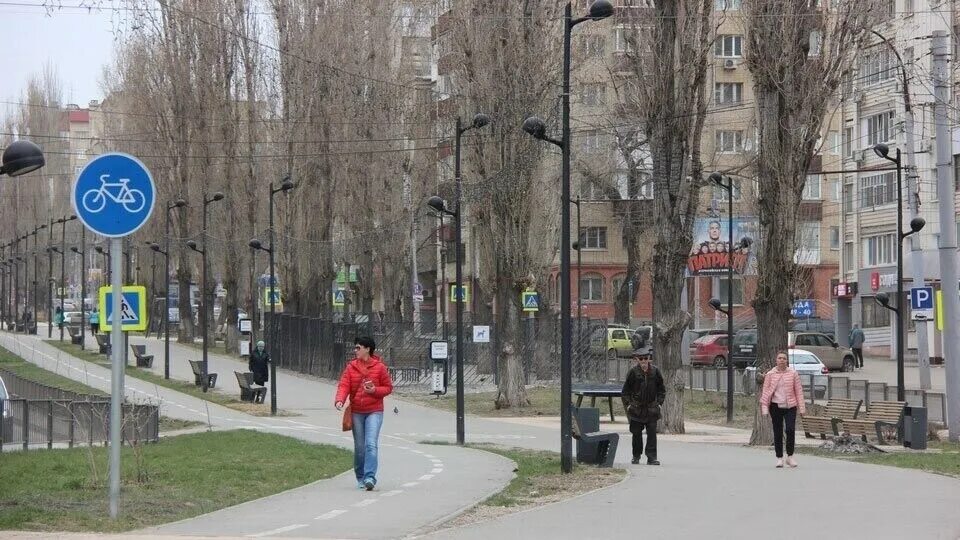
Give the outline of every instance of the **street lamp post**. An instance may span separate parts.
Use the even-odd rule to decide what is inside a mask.
[[[66,223],[77,219],[77,215],[69,215],[57,221],[62,224],[62,232],[60,252],[61,254],[61,267],[60,290],[60,294],[59,294],[62,317],[65,319],[65,255],[66,251],[65,232]],[[63,328],[64,326],[65,320],[61,322],[59,330],[59,339],[62,343],[64,336]]]
[[[33,271],[32,294],[33,330],[29,333],[38,334],[37,324],[38,292],[37,288],[38,282],[38,263],[37,259],[38,253],[38,232],[43,229],[47,228],[47,224],[41,224],[35,228],[32,234],[34,238],[33,262],[34,266]]]
[[[612,4],[606,0],[598,0],[590,6],[587,17],[572,18],[571,3],[565,6],[563,26],[562,111],[562,135],[560,141],[547,136],[545,124],[538,117],[528,117],[523,124],[523,129],[534,137],[560,147],[562,152],[561,197],[561,244],[560,249],[561,299],[561,467],[564,474],[572,471],[572,457],[571,346],[571,334],[570,313],[571,309],[570,258],[570,84],[571,58],[571,33],[574,26],[583,22],[603,19],[612,15],[614,11]]]
[[[59,286],[60,292],[59,296],[60,302],[61,316],[65,318],[65,313],[63,309],[63,301],[64,297],[63,293],[64,285],[64,279],[65,273],[63,269],[65,262],[65,250],[64,250],[57,246],[53,246],[49,248],[53,253],[60,253],[61,263],[61,276],[59,282]],[[60,333],[60,341],[62,341],[62,322],[60,325],[61,332]],[[50,279],[51,287],[56,280],[54,278]],[[51,325],[53,322],[51,319]]]
[[[198,247],[196,242],[192,240],[187,242],[187,246],[201,255],[201,316],[202,348],[202,392],[208,392],[208,317],[207,266],[207,226],[208,206],[214,202],[224,200],[224,194],[220,192],[215,192],[210,199],[203,197],[202,220],[202,230],[201,237],[202,247]]]
[[[86,318],[86,307],[85,303],[86,295],[86,277],[87,273],[86,264],[85,233],[86,227],[82,227],[81,248],[73,247],[70,250],[80,255],[81,263],[80,265],[81,269],[80,281],[81,291],[81,298],[80,302],[81,316],[80,320],[81,350],[85,350]]]
[[[727,256],[727,276],[728,280],[727,289],[727,310],[718,309],[711,300],[710,305],[727,315],[727,341],[728,345],[726,363],[726,375],[727,381],[726,404],[727,423],[731,424],[733,420],[733,385],[734,376],[732,359],[730,358],[733,333],[733,284],[734,276],[733,253],[733,180],[730,176],[726,176],[726,183],[721,173],[715,172],[710,175],[710,180],[727,192],[728,206],[728,243],[726,252]]]
[[[582,347],[582,300],[581,293],[582,246],[581,241],[582,237],[581,228],[581,198],[579,193],[577,199],[571,201],[577,208],[577,222],[576,226],[577,236],[577,240],[573,242],[572,249],[577,250],[577,343],[577,362],[578,368],[582,373],[583,367],[581,359]]]
[[[275,252],[274,209],[274,195],[279,192],[287,193],[296,186],[288,175],[282,179],[279,187],[274,188],[273,182],[269,187],[269,222],[270,244],[269,248],[264,248],[259,240],[255,239],[250,240],[249,244],[250,248],[266,251],[269,257],[270,277],[269,289],[270,309],[270,324],[276,329],[276,301]],[[270,361],[270,375],[271,415],[276,415],[277,411],[276,368],[276,361]],[[276,335],[271,335],[271,339],[275,339]]]
[[[101,254],[104,258],[106,270],[106,283],[111,283],[112,270],[111,261],[111,255],[109,246],[105,251],[102,246],[96,246],[95,249],[96,252]]]
[[[880,157],[892,162],[896,165],[897,189],[897,294],[896,307],[889,306],[889,297],[884,293],[878,293],[875,298],[882,306],[895,312],[897,320],[896,334],[897,376],[897,391],[898,401],[905,401],[904,362],[904,341],[903,276],[903,240],[907,237],[920,231],[925,225],[925,220],[919,216],[910,220],[910,232],[903,232],[902,193],[902,174],[901,153],[900,148],[896,149],[895,157],[889,156],[890,148],[884,144],[879,144],[874,147],[875,153]]]
[[[164,378],[169,380],[170,352],[170,316],[169,312],[170,308],[170,240],[171,236],[170,231],[171,211],[175,209],[187,206],[186,200],[179,198],[176,201],[168,202],[166,206],[165,227],[165,249],[161,251],[156,244],[151,245],[151,249],[155,252],[163,253],[165,257],[164,283],[165,299],[163,322],[165,332],[164,341]]]
[[[479,129],[489,124],[490,118],[485,114],[479,113],[474,116],[470,125],[463,127],[461,118],[457,116],[455,131],[455,208],[451,211],[447,209],[443,200],[436,196],[431,197],[426,204],[441,214],[445,213],[454,217],[455,221],[456,277],[455,291],[456,305],[456,378],[457,398],[456,428],[457,444],[461,445],[465,444],[465,410],[463,372],[464,368],[463,353],[463,311],[465,300],[462,271],[463,258],[462,249],[462,184],[461,161],[462,135],[470,129]]]

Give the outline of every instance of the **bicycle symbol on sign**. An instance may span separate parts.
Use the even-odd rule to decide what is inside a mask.
[[[146,198],[143,192],[137,189],[131,189],[128,185],[130,179],[122,178],[115,182],[109,182],[109,174],[100,176],[101,185],[100,189],[91,189],[85,192],[82,198],[83,208],[91,213],[99,213],[104,209],[108,198],[114,202],[122,205],[128,213],[137,213],[145,206]]]

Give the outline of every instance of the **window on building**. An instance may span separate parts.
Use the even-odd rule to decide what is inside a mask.
[[[812,57],[816,57],[820,56],[822,49],[822,44],[823,38],[822,33],[818,30],[811,30],[809,37],[809,45],[808,56]]]
[[[601,151],[604,145],[603,134],[598,130],[589,130],[577,135],[580,139],[580,150],[586,153],[593,153]]]
[[[619,274],[611,279],[611,298],[615,298],[618,294],[626,278],[626,274]]]
[[[580,101],[583,106],[593,107],[603,105],[605,102],[605,84],[601,83],[587,83],[582,85],[580,93]]]
[[[581,301],[588,301],[599,302],[603,301],[603,285],[604,281],[602,275],[589,273],[583,275],[580,280],[579,297]]]
[[[715,103],[721,105],[741,103],[743,99],[743,84],[738,82],[726,82],[722,83],[715,83]]]
[[[636,32],[634,28],[621,26],[614,29],[614,50],[619,53],[632,52],[635,50],[636,36]]]
[[[852,213],[854,210],[854,185],[851,183],[845,183],[843,189],[843,209],[844,213]]]
[[[742,192],[743,180],[740,178],[731,178],[732,182],[732,193],[734,201],[740,201],[742,198]],[[724,202],[728,200],[728,191],[720,186],[713,184],[713,198]]]
[[[890,315],[891,311],[877,303],[874,296],[862,297],[861,301],[862,311],[862,316],[861,320],[863,328],[878,328],[889,327],[890,323]]]
[[[796,238],[797,250],[795,254],[795,263],[805,265],[820,264],[820,222],[802,222],[798,224],[796,232]]]
[[[864,266],[879,266],[895,264],[897,260],[897,256],[896,249],[897,245],[895,233],[884,234],[866,237],[862,239],[863,252],[862,253]]]
[[[837,226],[830,226],[830,250],[839,250],[841,241],[840,240],[840,228]]]
[[[715,0],[715,11],[735,11],[741,9],[741,0]]]
[[[580,245],[585,249],[607,249],[607,231],[606,227],[584,227],[580,229]]]
[[[727,58],[738,58],[742,57],[742,49],[743,35],[719,35],[716,40],[714,53],[716,57]]]
[[[860,182],[860,194],[861,208],[868,208],[891,203],[896,201],[896,176],[895,171],[881,174],[861,177]]]
[[[839,177],[833,177],[828,180],[828,190],[829,196],[831,201],[835,202],[839,202],[842,196],[841,189],[841,183]]]
[[[894,111],[888,111],[883,113],[877,114],[867,117],[864,121],[864,130],[866,134],[866,144],[871,147],[877,144],[891,141],[894,136]]]
[[[821,200],[821,178],[819,174],[807,174],[802,195],[802,200]]]
[[[843,260],[843,267],[845,271],[853,271],[856,267],[854,244],[851,240],[844,243]]]
[[[652,175],[647,171],[637,171],[637,184],[632,191],[630,184],[630,173],[626,170],[619,170],[615,175],[616,188],[621,199],[645,200],[649,200],[653,199],[654,185]]]
[[[737,130],[717,130],[715,133],[715,148],[718,153],[741,153],[743,150],[743,131]]]
[[[838,154],[841,152],[841,138],[839,132],[835,131],[828,131],[828,137],[827,148],[823,149],[823,153]]]
[[[587,180],[582,183],[580,193],[582,200],[603,200],[608,198],[603,188],[599,182]]]
[[[744,299],[743,280],[736,276],[733,281],[733,306],[744,305]],[[714,285],[715,285],[717,293],[716,298],[720,299],[723,304],[727,304],[728,286],[729,280],[725,277],[717,277]]]
[[[858,77],[860,87],[868,86],[889,80],[895,77],[895,71],[896,63],[893,59],[889,49],[884,43],[863,51],[860,55]]]
[[[605,36],[596,34],[583,36],[581,41],[584,55],[591,58],[601,58],[604,56],[605,44]]]
[[[843,129],[842,152],[843,157],[851,157],[853,150],[853,145],[854,131],[853,127],[847,127]]]

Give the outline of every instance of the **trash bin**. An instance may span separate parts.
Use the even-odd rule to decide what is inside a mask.
[[[928,423],[927,410],[925,407],[919,407],[907,406],[904,411],[903,428],[903,446],[918,450],[922,450],[927,448]]]
[[[580,407],[573,410],[580,427],[582,433],[594,433],[599,431],[600,421],[599,422],[600,412],[599,408]],[[596,463],[598,459],[598,454],[599,444],[586,442],[577,439],[576,444],[577,462],[582,463]]]

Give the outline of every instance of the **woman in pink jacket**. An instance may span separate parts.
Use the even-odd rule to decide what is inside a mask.
[[[782,468],[784,464],[783,453],[784,427],[786,430],[786,464],[790,467],[798,466],[793,457],[795,441],[795,427],[797,412],[802,416],[806,412],[802,385],[798,373],[788,365],[788,355],[786,351],[778,351],[776,359],[776,366],[764,376],[763,388],[760,398],[760,405],[763,416],[769,415],[772,419],[775,451],[777,458],[776,468]]]

